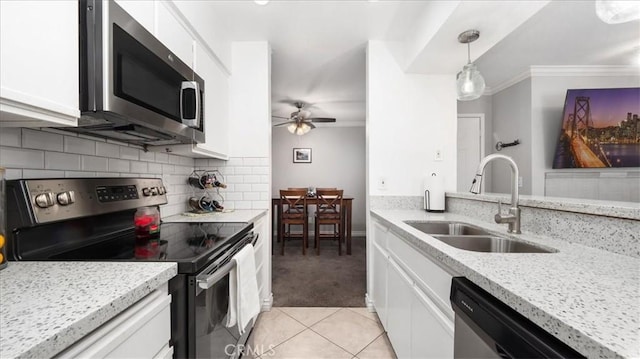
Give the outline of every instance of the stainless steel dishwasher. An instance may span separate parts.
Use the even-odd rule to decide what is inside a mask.
[[[451,293],[450,298],[455,315],[454,354],[454,358],[584,358],[584,356],[574,350],[523,316],[464,277],[455,277],[452,281]]]

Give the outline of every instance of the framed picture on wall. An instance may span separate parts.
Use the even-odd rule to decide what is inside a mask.
[[[293,162],[296,163],[311,163],[312,161],[311,152],[311,148],[294,148],[293,151]]]

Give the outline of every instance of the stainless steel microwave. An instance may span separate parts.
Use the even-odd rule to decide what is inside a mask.
[[[82,116],[77,127],[64,129],[141,145],[162,145],[204,142],[204,110],[205,82],[194,71],[125,11],[113,1],[99,0],[79,0],[80,34],[80,104]]]

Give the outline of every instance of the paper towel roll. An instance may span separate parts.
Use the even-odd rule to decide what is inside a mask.
[[[425,179],[424,202],[424,209],[428,211],[437,211],[441,212],[445,210],[445,201],[444,178],[434,172],[429,176]]]

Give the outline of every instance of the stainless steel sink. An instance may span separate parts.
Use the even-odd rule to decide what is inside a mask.
[[[530,244],[505,238],[494,236],[471,236],[449,235],[433,235],[433,237],[448,245],[465,250],[480,252],[505,253],[551,253],[552,251]]]
[[[479,252],[508,253],[550,253],[554,251],[530,244],[502,237],[488,232],[478,227],[462,222],[440,221],[416,222],[418,221],[405,221],[406,224],[435,238],[446,244],[460,249]]]
[[[432,235],[436,234],[451,235],[490,235],[490,233],[480,228],[461,222],[416,222],[406,221],[405,223],[414,228],[418,229],[424,233]]]

